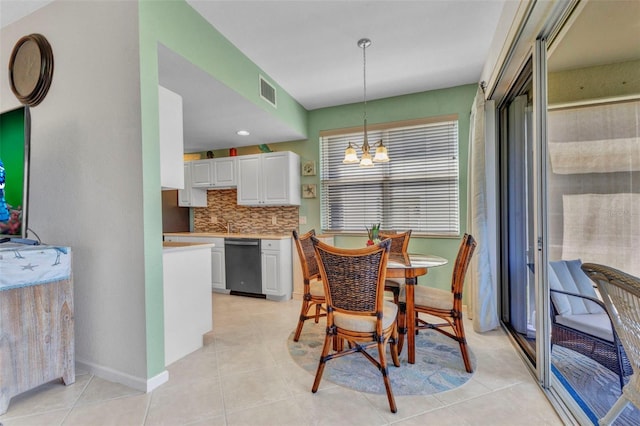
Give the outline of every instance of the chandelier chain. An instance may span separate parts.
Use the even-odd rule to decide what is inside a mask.
[[[367,113],[366,109],[367,105],[367,92],[366,87],[367,89],[366,74],[366,47],[367,47],[366,43],[362,45],[363,53],[363,81],[364,87],[363,91],[364,99],[364,113],[365,127],[366,125]]]

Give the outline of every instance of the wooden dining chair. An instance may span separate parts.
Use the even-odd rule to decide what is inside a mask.
[[[469,264],[477,243],[471,235],[465,234],[461,242],[454,266],[450,291],[424,286],[414,285],[414,303],[415,317],[407,319],[415,321],[416,327],[416,333],[423,329],[433,329],[453,339],[458,342],[466,371],[471,374],[473,371],[468,354],[463,322],[462,301],[463,284]],[[429,315],[443,319],[444,323],[431,323],[424,319],[419,317],[420,313]],[[406,323],[406,311],[401,308],[399,315],[399,328],[404,330]],[[399,299],[401,307],[406,307],[406,293],[403,286]],[[403,333],[399,339],[399,351],[403,345]],[[441,329],[444,327],[450,327],[452,331]]]
[[[315,231],[313,229],[300,236],[296,230],[293,231],[293,236],[299,257],[303,276],[304,292],[300,316],[294,337],[294,341],[298,342],[305,320],[313,318],[317,324],[320,317],[326,317],[326,310],[322,307],[325,303],[325,298],[324,289],[315,255],[315,252],[311,238],[315,236]],[[313,315],[309,315],[309,311],[315,307],[315,311]]]
[[[397,409],[390,382],[386,358],[386,346],[389,342],[392,361],[396,368],[400,366],[397,348],[397,333],[396,323],[398,308],[396,304],[384,300],[384,281],[389,253],[390,241],[385,240],[375,245],[364,248],[348,249],[339,248],[323,243],[312,237],[324,286],[327,306],[327,323],[325,339],[312,390],[315,394],[320,383],[326,363],[332,359],[359,352],[379,369],[382,375],[391,412],[395,413]],[[378,360],[366,351],[377,347]],[[349,343],[347,349],[343,344],[344,340]]]
[[[397,253],[401,254],[407,252],[409,242],[412,230],[408,230],[408,231],[400,233],[393,231],[380,231],[379,236],[380,240],[391,239],[391,244],[390,253]],[[385,281],[385,291],[393,293],[393,297],[394,303],[398,303],[401,286],[404,284],[404,279],[400,278],[387,278]]]

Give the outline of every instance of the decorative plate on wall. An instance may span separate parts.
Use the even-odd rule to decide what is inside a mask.
[[[316,170],[315,161],[309,160],[311,161],[306,161],[302,163],[302,175],[305,176],[315,176],[316,174]]]
[[[52,49],[46,38],[40,34],[31,34],[21,38],[15,45],[10,58],[9,67],[9,78],[12,91],[21,103],[32,107],[38,105],[45,97],[50,87],[52,79],[54,65]]]

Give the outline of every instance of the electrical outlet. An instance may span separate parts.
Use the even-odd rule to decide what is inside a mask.
[[[306,216],[300,216],[299,219],[299,224],[305,224],[307,223],[307,219]]]
[[[275,216],[272,216],[272,225],[277,225],[277,216],[273,215]]]
[[[212,224],[217,224],[218,222],[217,217],[212,215],[210,218]]]

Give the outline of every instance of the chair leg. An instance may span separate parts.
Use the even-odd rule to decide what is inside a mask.
[[[299,320],[295,333],[293,340],[296,342],[298,342],[304,323],[306,319],[306,315],[310,307],[310,301],[303,299]]]
[[[398,344],[397,346],[397,350],[399,354],[401,353],[403,348],[404,338],[407,332],[406,323],[406,306],[403,302],[398,304],[399,310],[397,320],[398,339],[397,340]]]
[[[320,303],[315,305],[316,310],[315,317],[315,323],[317,324],[319,322],[321,307]]]
[[[316,393],[318,389],[323,373],[330,347],[333,341],[335,343],[335,336],[333,334],[327,333],[325,339],[321,356],[319,362],[315,378],[312,389],[312,393]]]
[[[457,337],[466,371],[471,374],[473,371],[468,353],[466,340],[462,318],[461,314],[459,319],[454,319],[454,332]]]
[[[397,408],[393,394],[390,382],[388,375],[388,370],[386,361],[385,350],[385,341],[379,341],[377,345],[380,359],[380,368],[383,378],[390,408],[391,413],[397,413]]]
[[[390,350],[393,362],[395,367],[400,367],[400,363],[398,353],[399,353],[398,348],[398,335],[399,335],[397,327],[394,327],[392,331],[391,337]]]

